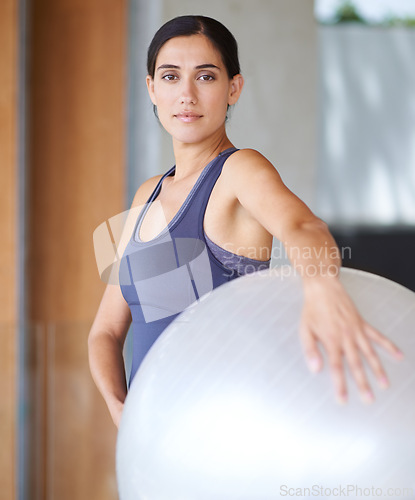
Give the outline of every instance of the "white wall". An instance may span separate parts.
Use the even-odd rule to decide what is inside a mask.
[[[242,72],[246,81],[242,97],[232,113],[228,127],[229,136],[237,147],[258,149],[276,166],[288,186],[310,205],[314,204],[316,160],[317,30],[311,0],[214,0],[159,0],[153,3],[151,14],[145,0],[131,2],[137,5],[135,19],[132,23],[140,39],[132,42],[131,61],[140,66],[140,81],[137,72],[133,86],[144,86],[145,74],[142,69],[145,65],[143,46],[146,37],[150,43],[150,29],[154,34],[157,15],[160,25],[172,17],[188,14],[200,14],[213,17],[224,23],[234,35],[239,43]],[[143,93],[133,89],[130,112],[139,113],[141,122],[136,122],[130,142],[139,141],[131,148],[130,165],[134,171],[133,178],[134,190],[137,181],[167,170],[174,162],[169,137],[155,128],[149,112],[151,105]],[[138,52],[134,53],[135,42],[141,43]]]
[[[318,176],[319,182],[318,213],[329,222],[352,224],[415,224],[415,30],[400,28],[380,28],[357,25],[341,25],[337,26],[321,26],[319,30],[319,47],[321,54],[321,119],[320,152]]]

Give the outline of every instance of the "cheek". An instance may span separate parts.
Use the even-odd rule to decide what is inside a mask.
[[[228,96],[227,91],[219,88],[217,92],[208,93],[205,97],[205,102],[211,110],[215,110],[217,113],[221,114],[226,115],[227,110]]]
[[[158,118],[161,124],[166,130],[170,130],[171,114],[166,109],[166,108],[161,105],[157,107],[157,112]]]
[[[174,100],[175,92],[175,87],[166,85],[162,82],[156,81],[154,85],[154,98],[158,106],[162,107],[167,105]]]
[[[160,90],[155,87],[154,92],[154,100],[156,105],[161,108],[162,107],[164,106],[166,101],[166,97]]]

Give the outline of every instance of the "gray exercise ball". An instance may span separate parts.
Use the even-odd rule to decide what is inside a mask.
[[[221,286],[182,313],[162,334],[148,353],[136,375],[128,394],[118,436],[116,458],[118,488],[121,500],[272,500],[283,497],[316,498],[346,496],[353,498],[374,498],[382,495],[397,498],[415,498],[415,293],[391,281],[362,271],[342,269],[341,280],[364,317],[399,346],[406,356],[402,362],[377,349],[392,384],[388,390],[379,389],[371,371],[367,370],[377,400],[370,406],[361,402],[354,382],[348,372],[349,402],[343,406],[336,403],[331,379],[328,370],[312,376],[307,368],[298,336],[302,299],[301,280],[287,267],[248,275]]]

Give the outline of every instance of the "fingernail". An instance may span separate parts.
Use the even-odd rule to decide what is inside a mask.
[[[315,373],[319,370],[320,366],[320,363],[318,359],[316,358],[310,358],[308,362],[309,368],[311,372]]]
[[[341,405],[345,405],[347,402],[347,396],[344,394],[337,394],[336,401]]]
[[[382,377],[379,379],[379,383],[382,388],[388,388],[389,386],[389,382],[387,378],[386,377]]]
[[[362,395],[363,400],[368,403],[372,403],[374,401],[374,397],[373,393],[369,390],[367,391],[365,391]]]
[[[398,350],[396,352],[396,357],[399,359],[403,359],[404,357],[404,355],[402,351]]]

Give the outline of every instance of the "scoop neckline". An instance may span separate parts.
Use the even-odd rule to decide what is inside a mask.
[[[222,151],[205,166],[185,199],[183,203],[168,224],[152,239],[145,241],[141,240],[139,232],[140,234],[142,223],[151,205],[157,198],[159,194],[165,178],[174,174],[176,165],[172,167],[163,175],[158,184],[150,199],[146,202],[145,206],[139,215],[134,226],[134,230],[130,239],[131,243],[138,246],[152,244],[161,238],[175,227],[192,199],[194,193],[206,176],[210,166],[221,156],[230,151],[238,149],[235,147],[230,147],[223,151]]]

